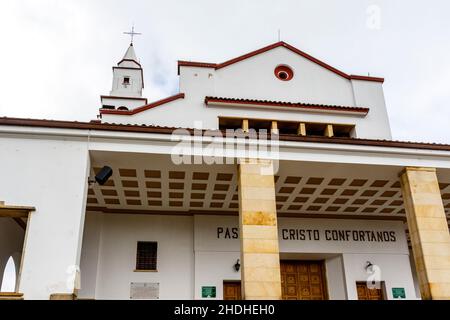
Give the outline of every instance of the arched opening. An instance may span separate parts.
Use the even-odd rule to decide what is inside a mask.
[[[14,260],[12,256],[10,256],[7,263],[2,276],[3,276],[1,284],[2,284],[1,287],[0,292],[15,292],[16,290],[16,266]]]

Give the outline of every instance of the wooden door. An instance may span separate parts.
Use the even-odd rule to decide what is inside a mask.
[[[326,298],[325,280],[323,262],[319,261],[287,261],[281,261],[281,266],[282,296],[284,300],[325,300]]]
[[[223,287],[223,299],[226,300],[242,300],[241,297],[241,283],[240,281],[236,281],[234,282],[224,282]]]
[[[381,283],[379,289],[375,288],[373,289],[369,289],[366,282],[357,282],[356,284],[357,288],[358,300],[384,300],[383,295]]]

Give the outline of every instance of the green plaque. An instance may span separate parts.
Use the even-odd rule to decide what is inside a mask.
[[[216,298],[216,287],[214,286],[203,286],[202,289],[202,298]]]
[[[406,295],[405,290],[404,288],[392,288],[392,292],[394,300],[395,299],[406,299]]]

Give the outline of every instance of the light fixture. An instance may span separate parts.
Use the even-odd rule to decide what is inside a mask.
[[[238,272],[239,272],[241,266],[240,261],[240,259],[238,259],[234,266],[235,271]]]
[[[109,179],[112,175],[113,174],[113,170],[112,168],[108,166],[104,166],[96,175],[94,178],[89,178],[88,181],[89,184],[97,183],[100,185],[104,185]]]
[[[366,263],[365,270],[370,273],[373,273],[373,266],[372,262],[368,261]]]

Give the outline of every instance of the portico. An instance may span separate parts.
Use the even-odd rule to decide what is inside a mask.
[[[276,208],[276,220],[289,218],[294,228],[275,228],[273,232],[263,225],[260,235],[256,226],[249,233],[250,239],[258,239],[257,252],[250,255],[259,261],[264,261],[264,265],[271,266],[268,256],[273,256],[274,268],[278,268],[275,262],[287,258],[305,260],[310,260],[312,255],[317,259],[325,261],[340,255],[339,248],[328,252],[307,250],[295,252],[295,248],[285,251],[269,249],[260,245],[273,240],[277,242],[285,240],[287,231],[290,242],[303,242],[298,234],[291,240],[290,230],[308,229],[317,230],[308,225],[301,225],[302,219],[310,219],[320,221],[342,221],[344,225],[336,229],[320,229],[326,242],[343,243],[341,230],[351,231],[350,240],[362,243],[370,248],[371,244],[384,246],[394,238],[396,243],[404,241],[406,251],[400,251],[406,262],[405,266],[413,271],[401,269],[401,273],[415,276],[414,266],[409,263],[409,252],[405,236],[399,231],[393,236],[389,229],[383,228],[383,223],[389,224],[393,222],[399,223],[408,236],[409,227],[402,192],[399,175],[405,167],[391,163],[402,159],[389,158],[390,164],[380,165],[381,153],[372,152],[373,164],[355,163],[353,156],[362,152],[355,149],[334,162],[323,162],[310,161],[313,153],[307,153],[308,161],[280,160],[277,171],[273,173],[274,189],[274,204]],[[239,164],[179,165],[171,163],[171,155],[96,151],[91,151],[92,174],[103,165],[110,165],[115,173],[107,186],[92,186],[88,194],[87,214],[100,213],[105,216],[131,215],[159,216],[184,217],[189,221],[201,220],[203,216],[220,221],[220,216],[232,220],[244,211],[239,202],[240,193],[239,184]],[[214,283],[242,279],[241,274],[247,270],[248,262],[251,270],[252,262],[245,258],[243,250],[229,251],[219,246],[216,252],[221,253],[223,266],[227,271],[216,276]],[[448,168],[440,168],[438,179],[440,194],[446,215],[443,219],[447,224],[449,204],[447,196],[450,178]],[[241,232],[237,238],[234,233],[239,225],[236,219],[236,223],[221,229],[231,234],[222,238],[243,244],[248,228],[238,228]],[[191,262],[194,273],[200,273],[196,279],[201,278],[203,268],[198,265],[207,251],[214,256],[211,250],[199,248],[198,257]],[[348,220],[368,223],[375,221],[379,224],[378,229],[345,227]],[[384,270],[388,277],[397,278],[398,264]],[[350,289],[346,289],[345,296],[350,299],[356,292],[356,281]],[[193,283],[194,297],[201,298],[198,294],[203,286],[199,283]],[[231,268],[239,258],[242,270],[236,274]],[[280,293],[279,288],[272,292],[265,291],[269,296],[260,297],[266,299]],[[219,230],[213,222],[210,230],[216,237]],[[364,271],[365,259],[361,257],[358,268]],[[261,179],[266,178],[266,174],[256,177],[259,186],[263,186]],[[430,163],[431,158],[426,159],[421,156],[416,165],[423,161]],[[260,224],[264,220],[258,212],[255,216]],[[253,194],[270,196],[271,192],[257,192]],[[275,271],[273,283],[281,283]],[[261,278],[266,282],[269,277],[265,272]],[[396,270],[394,274],[388,276],[389,268]],[[299,228],[295,228],[296,219],[300,223]],[[411,288],[408,297],[415,294]],[[194,230],[188,231],[195,233],[196,225],[194,221]],[[255,271],[251,273],[255,283]],[[152,275],[156,282],[160,277]],[[353,236],[355,229],[359,234]]]
[[[109,96],[101,96],[102,106],[98,120],[83,122],[0,118],[0,201],[36,208],[27,223],[17,293],[25,299],[423,299],[450,299],[450,240],[448,221],[450,217],[450,145],[392,141],[383,93],[382,78],[350,75],[334,68],[283,42],[279,42],[220,64],[179,61],[180,90],[178,94],[149,104],[142,95],[143,71],[132,45],[113,71],[113,87]],[[112,168],[113,174],[102,186],[91,179],[105,166]]]

